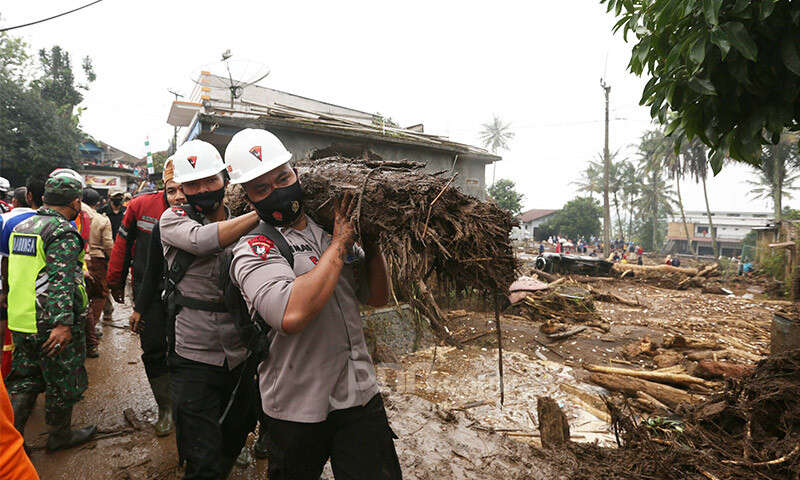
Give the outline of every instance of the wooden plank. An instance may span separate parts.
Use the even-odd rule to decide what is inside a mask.
[[[717,382],[711,382],[701,378],[685,374],[664,372],[652,371],[636,370],[598,365],[584,364],[583,367],[590,372],[594,372],[634,377],[660,383],[664,383],[681,386],[699,385],[711,389],[718,387]]]
[[[644,392],[667,406],[672,410],[682,403],[690,403],[702,399],[703,397],[691,394],[679,389],[669,386],[637,378],[599,373],[594,373],[589,376],[591,382],[612,391],[618,391],[633,397],[637,397],[639,392]]]

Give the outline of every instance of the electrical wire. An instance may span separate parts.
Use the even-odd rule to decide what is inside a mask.
[[[83,9],[93,5],[99,3],[104,0],[95,0],[95,1],[77,8],[43,19],[28,23],[4,28],[0,28],[0,33],[24,27],[30,26],[41,23],[64,16],[69,14]]]

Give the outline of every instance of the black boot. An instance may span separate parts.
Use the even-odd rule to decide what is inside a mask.
[[[71,430],[72,407],[63,411],[58,415],[54,424],[49,426],[50,429],[46,447],[48,451],[53,451],[66,448],[70,448],[84,443],[90,440],[92,436],[96,433],[96,426],[91,426],[75,430]]]
[[[170,393],[170,378],[169,374],[164,374],[149,380],[158,408],[158,419],[154,426],[155,432],[157,436],[165,436],[170,434],[173,428],[172,409],[172,403]]]
[[[36,393],[27,393],[11,394],[10,397],[13,411],[14,421],[14,426],[20,434],[20,435],[24,437],[24,431],[26,423],[34,407],[37,395]]]

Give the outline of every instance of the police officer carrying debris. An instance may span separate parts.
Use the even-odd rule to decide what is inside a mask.
[[[255,382],[241,375],[247,353],[230,314],[226,311],[218,281],[217,256],[258,224],[258,215],[254,212],[231,219],[223,201],[227,178],[222,160],[215,147],[203,141],[193,140],[182,145],[173,156],[175,182],[180,183],[189,205],[169,208],[161,217],[159,227],[168,269],[165,293],[169,307],[171,347],[169,361],[177,443],[180,462],[186,462],[185,479],[223,479],[227,477],[250,432],[254,429],[257,412]],[[234,401],[227,410],[233,414],[224,415],[232,396]]]
[[[56,175],[46,181],[44,195],[44,205],[32,216],[17,225],[10,239],[9,271],[10,287],[8,298],[9,329],[13,332],[14,346],[12,369],[6,381],[13,405],[15,427],[22,433],[39,393],[45,392],[45,420],[49,427],[47,450],[68,448],[88,441],[96,431],[94,426],[71,431],[72,410],[89,384],[84,364],[86,351],[84,326],[87,304],[83,270],[84,241],[71,223],[81,212],[82,185],[79,180],[69,175]]]
[[[336,478],[373,480],[402,478],[393,440],[394,435],[389,425],[364,337],[358,305],[360,301],[375,306],[385,305],[388,297],[388,279],[383,258],[374,241],[365,240],[364,250],[354,244],[354,228],[350,218],[355,202],[349,196],[337,204],[332,236],[306,216],[302,207],[302,193],[296,173],[289,165],[291,155],[274,135],[264,130],[247,129],[235,134],[224,153],[233,184],[241,184],[262,221],[257,229],[241,239],[236,245],[230,271],[254,317],[260,316],[270,327],[268,358],[259,365],[260,390],[263,409],[267,416],[268,475],[270,479],[317,480],[329,458]]]

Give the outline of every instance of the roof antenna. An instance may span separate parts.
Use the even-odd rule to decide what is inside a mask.
[[[210,70],[217,76],[222,78],[227,77],[227,88],[230,93],[230,108],[234,110],[234,104],[235,100],[241,98],[246,88],[259,82],[270,75],[271,71],[265,64],[258,62],[247,60],[234,60],[231,49],[227,49],[221,54],[220,61],[203,68]],[[221,63],[224,67],[224,73],[218,72],[213,72],[213,70],[218,70]],[[192,80],[197,84],[203,86],[203,84],[193,78]]]

